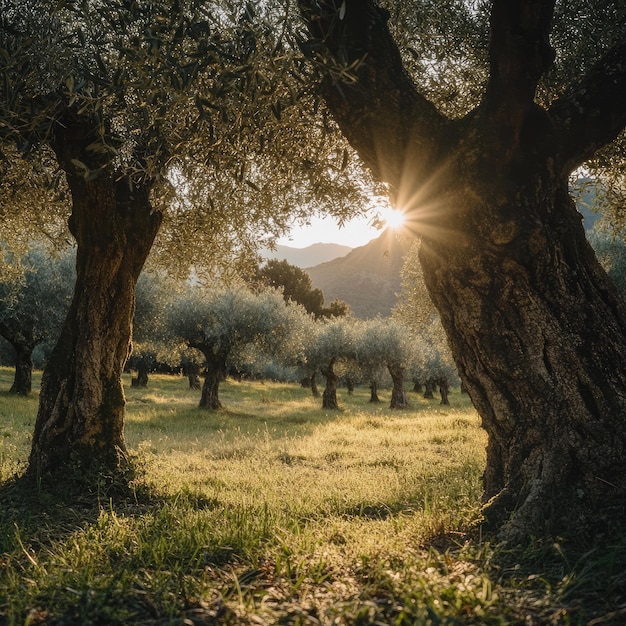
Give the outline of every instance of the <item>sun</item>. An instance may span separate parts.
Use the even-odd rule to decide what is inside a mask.
[[[404,226],[405,222],[405,216],[402,211],[389,208],[382,213],[382,217],[384,222],[386,226],[393,230],[397,230]]]

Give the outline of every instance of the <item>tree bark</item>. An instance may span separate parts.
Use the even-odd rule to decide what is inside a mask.
[[[32,372],[33,368],[32,353],[35,346],[18,342],[11,342],[15,351],[15,371],[14,380],[10,392],[17,395],[21,395],[25,396],[30,394],[32,390]]]
[[[449,386],[448,382],[446,378],[441,378],[438,383],[439,385],[439,389],[441,397],[441,405],[450,405],[448,394],[449,394]]]
[[[51,475],[66,476],[72,471],[87,475],[91,469],[117,472],[125,456],[123,424],[125,402],[121,377],[130,348],[135,286],[160,224],[161,216],[151,208],[148,187],[130,187],[127,181],[105,167],[96,175],[86,178],[76,169],[73,159],[92,165],[94,170],[100,166],[86,148],[93,140],[91,125],[80,118],[68,116],[57,128],[53,145],[61,167],[65,170],[73,201],[70,229],[77,242],[77,278],[72,302],[58,342],[51,355],[42,377],[40,401],[29,461],[29,473],[44,477]]]
[[[390,408],[395,409],[401,409],[408,408],[409,406],[408,400],[404,385],[404,376],[405,370],[403,367],[388,365],[387,368],[391,376],[393,383]]]
[[[491,19],[490,76],[481,104],[463,119],[445,119],[410,81],[386,24],[388,14],[371,0],[346,0],[340,19],[333,3],[298,0],[316,45],[338,66],[351,66],[352,82],[340,82],[337,70],[321,86],[325,101],[348,140],[376,175],[391,186],[393,199],[405,210],[410,224],[422,237],[420,256],[426,286],[441,318],[462,381],[479,413],[489,438],[484,482],[485,516],[506,538],[514,540],[538,534],[574,533],[623,515],[626,498],[626,309],[587,242],[579,215],[568,193],[568,175],[601,146],[613,140],[626,126],[626,42],[613,48],[547,111],[533,102],[537,83],[555,56],[548,43],[553,1],[494,0]]]
[[[310,378],[310,386],[312,393],[313,397],[319,397],[319,392],[317,384],[317,377],[316,373],[313,373]]]
[[[339,408],[337,397],[337,391],[338,377],[334,371],[334,359],[330,361],[327,367],[322,369],[322,374],[326,380],[326,384],[322,396],[322,408],[325,409],[338,410]]]
[[[374,379],[370,383],[370,392],[371,390],[370,399],[370,403],[380,403],[380,400],[377,393],[377,383]]]
[[[423,399],[433,399],[434,397],[435,384],[433,378],[428,378],[425,382],[424,386],[424,390]]]
[[[198,408],[210,410],[217,410],[223,407],[219,399],[219,386],[221,381],[224,380],[226,368],[224,364],[210,364],[207,360],[207,366],[204,373],[204,382],[200,402]]]

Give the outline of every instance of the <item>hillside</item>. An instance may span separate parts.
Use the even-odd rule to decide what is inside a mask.
[[[314,287],[322,289],[327,303],[337,297],[347,302],[356,316],[364,319],[373,318],[378,314],[388,316],[396,301],[397,295],[401,287],[400,273],[403,265],[403,258],[414,239],[406,235],[397,235],[387,230],[366,245],[356,248],[345,256],[307,269]]]
[[[285,260],[292,265],[298,266],[303,269],[321,264],[346,255],[353,249],[348,246],[331,243],[317,243],[304,248],[298,248],[287,246],[277,245],[275,250],[265,250],[261,252],[263,259],[276,259],[280,261]]]

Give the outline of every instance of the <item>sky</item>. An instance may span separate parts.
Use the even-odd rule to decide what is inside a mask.
[[[334,243],[348,246],[352,248],[362,246],[382,234],[382,229],[375,228],[370,222],[377,212],[373,211],[370,215],[354,219],[344,223],[341,228],[333,218],[312,218],[310,226],[293,226],[290,236],[277,239],[277,244],[298,248],[303,248],[316,243]],[[391,212],[395,216],[398,212]],[[389,217],[383,213],[383,217]]]

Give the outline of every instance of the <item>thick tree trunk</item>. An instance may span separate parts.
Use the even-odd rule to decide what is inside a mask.
[[[421,393],[423,391],[422,386],[422,385],[418,379],[414,378],[413,381],[414,385],[413,387],[413,391],[417,393]]]
[[[29,473],[45,477],[51,474],[64,476],[73,470],[85,474],[89,469],[117,471],[125,454],[123,423],[125,402],[121,377],[129,352],[136,283],[161,221],[160,215],[152,211],[146,187],[129,187],[127,181],[106,170],[88,180],[76,172],[71,159],[89,163],[90,156],[84,147],[94,140],[80,123],[69,119],[63,129],[59,129],[54,146],[61,166],[65,169],[73,200],[70,228],[77,241],[77,278],[72,302],[58,342],[49,359],[42,378],[40,400],[29,462]]]
[[[387,368],[391,376],[393,383],[390,408],[395,409],[401,409],[409,407],[407,396],[404,385],[404,376],[405,370],[403,367],[393,366],[389,365]]]
[[[410,224],[422,237],[420,256],[426,286],[441,317],[461,379],[479,413],[488,435],[487,466],[484,475],[485,515],[508,539],[571,531],[623,516],[626,499],[626,309],[586,240],[580,218],[568,193],[568,175],[601,147],[614,140],[626,126],[626,43],[620,42],[546,110],[534,101],[538,83],[555,58],[549,42],[554,2],[494,0],[492,4],[489,78],[479,105],[462,119],[447,119],[413,84],[387,26],[388,13],[371,0],[346,0],[339,20],[335,3],[298,0],[319,55],[326,52],[327,66],[334,70],[321,87],[325,101],[345,135],[376,176],[391,185],[393,198],[405,211]],[[351,82],[337,80],[337,66],[350,67]]]
[[[322,369],[322,374],[326,380],[326,384],[322,396],[322,408],[325,409],[338,410],[339,408],[337,397],[337,389],[338,377],[334,371],[334,359],[329,364],[327,368]]]
[[[28,345],[17,342],[12,342],[15,352],[15,372],[13,384],[9,393],[26,396],[30,394],[32,390],[32,372],[33,368],[32,353],[35,346]]]
[[[223,407],[219,399],[219,386],[225,375],[225,366],[213,365],[207,364],[204,374],[204,382],[200,402],[198,408],[210,410],[217,410]]]
[[[462,379],[489,435],[484,483],[487,520],[504,525],[509,537],[571,529],[574,515],[577,527],[602,521],[598,512],[624,503],[626,488],[626,313],[614,287],[600,267],[584,235],[581,220],[568,195],[566,178],[556,179],[546,171],[525,186],[517,185],[504,202],[493,197],[487,206],[476,207],[459,222],[462,234],[458,241],[430,239],[423,245],[421,257],[426,283],[440,314]],[[468,207],[467,199],[455,205]]]
[[[316,373],[313,373],[310,378],[310,386],[312,393],[313,397],[319,397],[319,392],[317,384],[317,377]]]
[[[370,392],[371,390],[370,399],[370,403],[380,403],[380,400],[377,393],[377,383],[374,379],[370,383]]]

